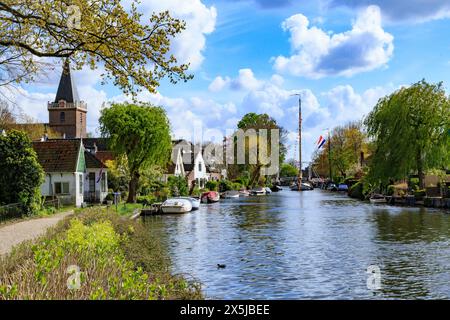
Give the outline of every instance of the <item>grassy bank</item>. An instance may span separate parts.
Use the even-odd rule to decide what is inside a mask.
[[[97,208],[90,208],[82,211],[64,220],[33,244],[29,242],[16,247],[13,252],[0,260],[0,299],[202,299],[199,284],[187,282],[183,277],[170,275],[170,262],[158,238],[148,232],[142,224],[119,216],[115,212]]]

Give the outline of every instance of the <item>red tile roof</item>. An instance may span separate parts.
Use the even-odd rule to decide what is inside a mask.
[[[38,160],[45,172],[76,172],[79,151],[81,144],[80,139],[69,140],[71,139],[64,140],[51,140],[43,142],[33,142],[33,147],[37,154]]]

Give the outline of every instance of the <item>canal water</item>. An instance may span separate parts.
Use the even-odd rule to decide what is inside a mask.
[[[345,195],[319,190],[300,192],[284,191],[270,195],[235,199],[224,199],[215,204],[201,205],[201,209],[188,214],[149,217],[144,220],[150,231],[160,234],[168,247],[175,272],[200,281],[206,296],[211,299],[337,299],[450,298],[450,212],[445,210],[397,207],[370,204],[351,199]],[[366,273],[369,266],[374,270],[379,269],[381,273],[373,275]],[[225,264],[226,268],[217,268],[217,264]]]

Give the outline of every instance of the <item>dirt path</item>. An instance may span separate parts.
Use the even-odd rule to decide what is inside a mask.
[[[54,226],[61,220],[67,216],[73,214],[73,211],[69,211],[67,212],[58,214],[48,217],[35,219],[19,222],[13,224],[0,227],[0,255],[4,254],[9,253],[14,246],[24,241],[34,239],[45,233],[48,228]]]

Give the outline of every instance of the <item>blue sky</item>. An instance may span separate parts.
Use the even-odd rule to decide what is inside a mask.
[[[297,124],[296,117],[297,99],[289,95],[298,92],[302,94],[304,105],[304,122],[303,159],[310,159],[318,136],[325,133],[324,129],[360,119],[370,111],[379,98],[403,86],[424,79],[432,82],[443,81],[446,88],[450,86],[450,0],[424,0],[363,0],[359,1],[327,0],[307,1],[281,0],[277,1],[261,0],[169,0],[165,1],[145,0],[140,8],[145,14],[168,8],[174,16],[186,19],[187,29],[181,38],[174,42],[173,53],[183,62],[191,62],[194,80],[176,85],[163,82],[157,95],[143,93],[140,98],[165,107],[171,121],[174,137],[192,138],[192,131],[202,128],[203,136],[225,134],[227,129],[233,129],[237,121],[247,112],[267,112],[289,131],[290,156],[293,156]],[[88,104],[88,130],[96,134],[99,112],[104,101],[121,101],[128,100],[112,85],[100,86],[100,71],[85,70],[75,72],[80,95]],[[58,68],[47,80],[21,88],[21,94],[13,97],[22,110],[40,121],[48,121],[46,102],[54,98],[60,72]]]

